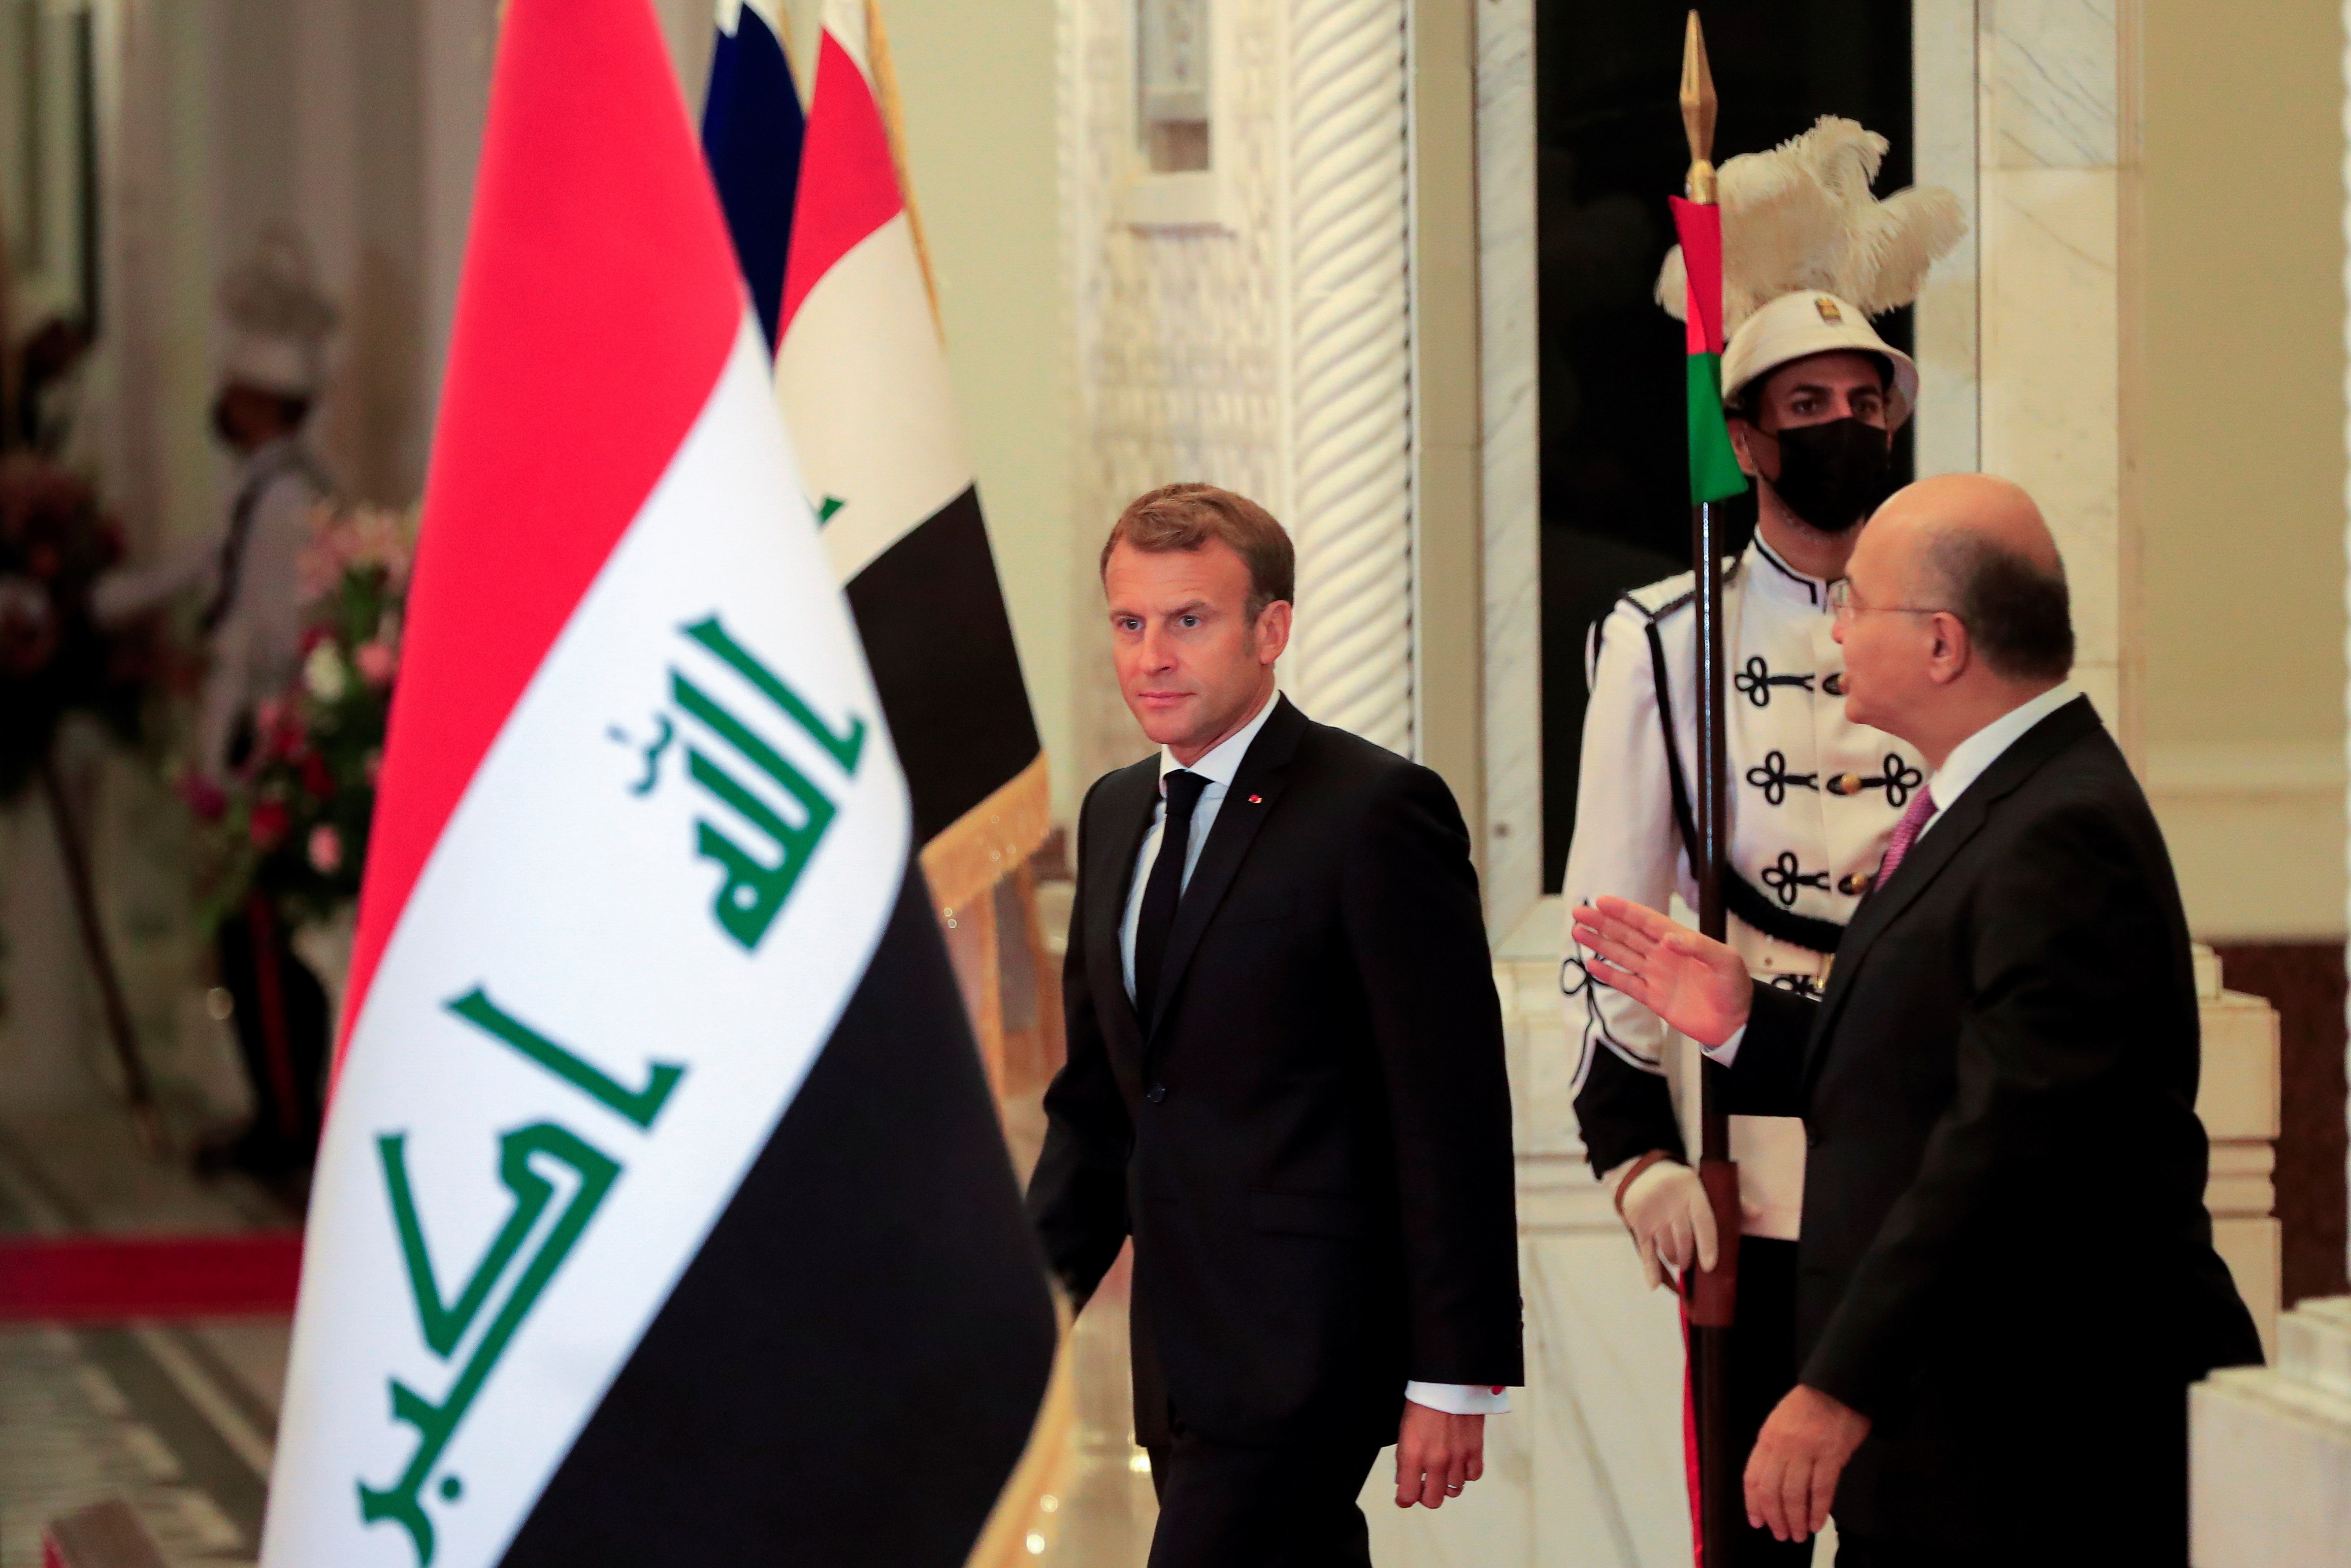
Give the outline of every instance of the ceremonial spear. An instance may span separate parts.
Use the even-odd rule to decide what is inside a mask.
[[[1710,152],[1718,105],[1697,11],[1690,11],[1687,29],[1678,100],[1691,156],[1684,198],[1670,199],[1687,277],[1687,400],[1696,587],[1696,831],[1692,871],[1698,887],[1700,930],[1719,941],[1727,936],[1722,882],[1727,853],[1728,792],[1720,528],[1716,504],[1747,488],[1729,439],[1721,396],[1723,335],[1722,236]],[[1724,1070],[1710,1061],[1701,1067],[1701,1179],[1715,1218],[1719,1260],[1712,1270],[1693,1270],[1687,1309],[1698,1424],[1699,1557],[1703,1568],[1729,1568],[1731,1544],[1744,1522],[1740,1477],[1729,1447],[1727,1406],[1729,1336],[1735,1314],[1737,1252],[1741,1222],[1737,1166],[1729,1157],[1727,1115],[1718,1081]]]

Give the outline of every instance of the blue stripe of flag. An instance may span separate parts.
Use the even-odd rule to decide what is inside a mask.
[[[713,58],[702,131],[703,147],[771,356],[776,350],[782,288],[804,131],[804,115],[782,41],[756,10],[745,4],[732,35],[720,28]]]

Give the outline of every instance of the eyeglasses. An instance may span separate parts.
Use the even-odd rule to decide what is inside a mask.
[[[1862,605],[1855,601],[1851,579],[1839,580],[1830,584],[1827,596],[1835,621],[1844,624],[1862,613],[1902,613],[1919,614],[1957,613],[1940,607],[1876,606]]]

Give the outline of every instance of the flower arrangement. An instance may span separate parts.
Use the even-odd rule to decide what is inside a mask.
[[[398,670],[401,614],[413,554],[416,513],[322,504],[312,516],[313,538],[299,565],[308,613],[299,676],[287,690],[256,706],[251,747],[225,791],[212,796],[201,781],[191,782],[191,805],[215,822],[227,862],[209,908],[214,919],[243,903],[250,890],[275,897],[294,925],[329,921],[358,897],[392,686]]]
[[[136,737],[149,670],[149,644],[141,635],[102,632],[88,612],[92,586],[123,554],[120,531],[99,509],[94,489],[82,476],[31,454],[19,452],[0,459],[0,800],[11,799],[35,776],[47,756],[58,721],[70,710],[95,713],[126,741]]]

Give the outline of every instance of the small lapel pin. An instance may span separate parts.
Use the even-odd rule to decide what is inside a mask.
[[[1248,797],[1249,803],[1255,804],[1262,804],[1262,797],[1257,794],[1253,794]]]

